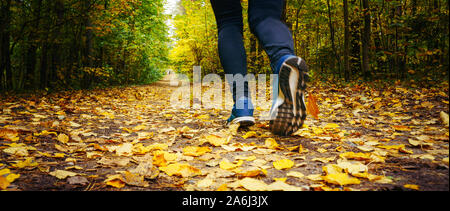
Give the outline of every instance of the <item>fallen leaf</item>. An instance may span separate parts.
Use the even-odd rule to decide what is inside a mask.
[[[108,185],[112,186],[116,188],[123,188],[125,185],[125,183],[121,174],[114,174],[116,175],[111,175],[107,177],[107,178],[104,182]]]
[[[410,184],[406,184],[402,187],[415,190],[419,190],[419,186],[418,185]]]
[[[210,178],[206,178],[197,182],[197,187],[202,188],[207,188],[211,186],[214,182],[214,180]]]
[[[5,190],[10,184],[10,182],[8,182],[6,178],[2,176],[0,176],[0,188],[1,190]]]
[[[411,131],[411,128],[407,126],[399,125],[393,125],[395,126],[391,126],[395,129],[393,130],[400,131]]]
[[[345,185],[356,184],[360,184],[360,180],[359,180],[356,178],[351,177],[347,174],[345,173],[337,173],[333,174],[329,174],[325,176],[322,176],[323,180],[329,183],[333,184],[337,184],[342,186]]]
[[[34,167],[38,166],[38,163],[33,161],[33,158],[31,157],[26,158],[24,161],[14,161],[17,163],[10,165],[13,167],[17,168]]]
[[[147,187],[149,186],[148,182],[144,181],[144,176],[132,173],[128,172],[130,171],[126,171],[122,174],[123,182],[124,182],[128,185],[143,187]]]
[[[443,111],[441,111],[440,114],[441,119],[444,125],[448,127],[449,127],[449,115]]]
[[[171,176],[176,175],[174,176],[189,177],[199,175],[203,174],[202,173],[201,170],[200,170],[188,164],[184,164],[176,163],[174,164],[170,164],[167,166],[163,167],[159,167],[160,170],[164,172],[168,175]]]
[[[207,136],[203,138],[200,140],[200,144],[206,143],[210,143],[212,145],[217,147],[226,144],[228,144],[228,139],[226,138],[215,135],[207,135]]]
[[[188,146],[184,148],[183,149],[183,153],[184,155],[193,156],[195,157],[200,156],[208,152],[209,152],[213,151],[208,147],[202,147],[192,146]]]
[[[300,191],[304,190],[302,188],[291,185],[288,184],[283,181],[276,181],[269,185],[268,186],[268,190],[271,191]]]
[[[244,162],[243,160],[239,160],[237,164],[234,164],[228,161],[229,160],[225,158],[219,163],[219,167],[222,169],[227,170],[231,170],[236,168],[242,165]]]
[[[296,171],[291,171],[287,173],[286,176],[297,177],[295,178],[300,178],[304,177],[304,174],[300,172]]]
[[[309,93],[307,99],[306,105],[307,113],[311,115],[316,119],[319,119],[318,115],[319,113],[319,109],[317,103],[316,97],[313,94]]]
[[[62,143],[67,144],[69,141],[69,137],[65,134],[62,133],[57,136],[57,140],[61,142]]]
[[[128,156],[132,155],[133,145],[134,144],[128,143],[124,143],[120,145],[115,149],[117,155],[120,156]]]
[[[19,135],[18,137],[19,133],[17,131],[9,129],[0,129],[0,138],[2,138],[6,140],[12,141],[14,142],[19,140]]]
[[[283,149],[281,148],[280,148],[278,143],[277,143],[275,139],[271,138],[267,138],[265,141],[265,145],[264,146],[270,149]]]
[[[268,185],[262,181],[260,180],[255,179],[247,177],[239,181],[239,184],[244,188],[250,191],[265,191],[269,189]]]
[[[243,134],[242,138],[247,139],[247,138],[256,137],[257,133],[254,131],[248,131],[244,136]]]
[[[289,169],[293,167],[294,166],[294,162],[288,159],[282,159],[280,160],[274,161],[273,164],[274,167],[279,170],[285,169]]]
[[[332,161],[336,158],[334,157],[327,157],[329,158],[325,157],[321,157],[323,158],[313,158],[312,161],[319,161],[323,163],[327,163]]]
[[[62,170],[56,170],[54,171],[49,173],[49,174],[58,178],[59,179],[66,179],[64,178],[71,176],[75,176],[79,174],[73,172]]]

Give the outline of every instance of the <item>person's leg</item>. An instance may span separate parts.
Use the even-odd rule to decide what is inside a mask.
[[[249,23],[251,32],[256,35],[268,55],[275,73],[278,71],[275,67],[278,61],[284,56],[291,55],[295,55],[292,34],[288,28],[281,20],[282,12],[284,4],[284,0],[249,0],[249,6],[248,10],[249,18]]]
[[[242,124],[254,124],[253,111],[253,105],[251,104],[248,87],[248,83],[245,81],[236,81],[232,79],[243,78],[247,75],[247,67],[246,56],[243,39],[243,27],[242,8],[239,0],[210,0],[215,15],[218,31],[218,48],[220,60],[225,72],[228,75],[227,80],[230,85],[231,91],[233,95],[234,106],[232,112],[229,122],[238,121]]]
[[[305,61],[295,55],[292,35],[286,25],[281,21],[281,17],[284,4],[284,0],[249,0],[249,23],[252,33],[256,35],[269,57],[274,74],[278,74],[278,78],[273,85],[273,92],[274,100],[271,111],[271,118],[270,127],[273,132],[280,135],[289,135],[299,129],[302,125],[306,117],[306,107],[304,101],[304,97],[308,75],[307,74],[307,67]]]

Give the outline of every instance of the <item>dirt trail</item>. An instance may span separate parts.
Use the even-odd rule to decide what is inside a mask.
[[[305,126],[291,137],[273,136],[268,129],[268,121],[258,121],[256,125],[248,128],[225,127],[224,121],[229,115],[229,109],[174,109],[169,105],[171,93],[179,87],[170,86],[170,75],[152,85],[82,91],[61,92],[49,95],[18,97],[6,96],[0,104],[0,178],[0,188],[10,190],[337,190],[448,190],[448,147],[449,129],[440,122],[439,111],[448,111],[448,90],[434,89],[423,89],[419,92],[402,88],[386,87],[379,89],[325,86],[318,83],[310,86],[318,100],[320,112],[318,120],[308,117]],[[255,117],[264,111],[256,108]]]

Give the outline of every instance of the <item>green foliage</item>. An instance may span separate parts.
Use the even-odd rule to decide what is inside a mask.
[[[364,20],[365,14],[370,14],[371,29],[368,46],[369,50],[369,69],[371,77],[364,80],[422,80],[429,81],[427,77],[436,80],[446,80],[449,72],[448,65],[449,45],[448,30],[449,20],[448,2],[443,0],[425,1],[412,0],[408,1],[394,0],[390,1],[384,0],[369,1],[369,9],[365,11],[359,1],[348,0],[350,39],[349,53],[350,59],[350,80],[356,80],[365,77],[362,67],[362,52]],[[344,78],[344,23],[343,0],[319,0],[315,1],[299,0],[287,0],[282,19],[292,31],[296,54],[306,59],[312,71],[316,78],[326,80],[333,77],[337,80]],[[184,12],[175,16],[175,47],[171,49],[170,58],[174,65],[173,69],[187,73],[192,72],[192,65],[201,65],[204,73],[223,73],[217,52],[217,31],[213,12],[208,0],[182,0],[181,8]],[[248,64],[248,72],[253,73],[270,73],[269,60],[255,37],[248,28],[247,17],[247,8],[248,0],[243,0],[244,30],[244,43],[247,54]]]
[[[42,1],[38,0],[27,0],[23,1],[12,1],[8,8],[2,3],[1,8],[10,12],[9,28],[0,28],[0,36],[5,37],[6,31],[10,33],[10,41],[8,46],[0,44],[1,48],[9,48],[11,77],[5,77],[8,73],[4,59],[0,60],[0,89],[28,90],[50,88],[50,89],[87,88],[98,86],[103,86],[150,83],[161,78],[163,69],[167,63],[168,49],[168,30],[165,22],[167,18],[163,13],[164,7],[164,0],[98,0],[90,1],[68,0]],[[11,86],[7,85],[9,81],[13,82]],[[1,16],[2,24],[5,17]]]

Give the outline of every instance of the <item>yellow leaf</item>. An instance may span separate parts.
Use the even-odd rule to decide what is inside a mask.
[[[418,190],[419,190],[419,186],[418,185],[410,184],[405,184],[404,187],[409,189]]]
[[[43,136],[53,134],[56,136],[59,135],[55,132],[50,132],[46,130],[42,130],[44,131],[41,131],[41,133],[34,133],[34,136],[41,136],[42,135]]]
[[[65,134],[62,133],[57,136],[57,140],[61,142],[62,143],[67,144],[69,140],[69,137]]]
[[[2,169],[0,169],[0,176],[7,175],[5,174],[10,174],[10,169],[6,168]]]
[[[270,149],[280,149],[279,145],[276,141],[275,139],[271,138],[267,138],[265,141],[265,147],[269,148]]]
[[[358,152],[360,153],[350,152],[340,153],[339,157],[348,159],[352,159],[362,161],[368,161],[375,162],[384,163],[385,159],[385,158],[374,154],[368,153],[364,153]]]
[[[242,165],[244,161],[243,160],[239,160],[237,164],[234,164],[228,161],[229,160],[225,158],[225,159],[222,160],[219,164],[219,166],[221,169],[228,170],[234,169]]]
[[[20,174],[14,174],[13,173],[9,174],[7,177],[6,175],[6,180],[11,183],[15,181],[14,180],[20,177]]]
[[[285,169],[289,169],[293,167],[294,166],[294,162],[288,159],[280,159],[282,160],[278,160],[274,162],[273,161],[273,165],[276,169],[280,170]]]
[[[211,144],[212,145],[217,147],[228,143],[228,139],[226,138],[221,137],[216,135],[208,135],[201,140],[201,144],[206,143],[206,142]]]
[[[188,164],[182,164],[177,163],[173,164],[169,164],[168,166],[164,167],[159,167],[160,170],[164,172],[168,175],[170,176],[174,175],[184,177],[189,177],[193,176],[200,175],[202,174],[200,170]]]
[[[356,184],[360,184],[360,180],[357,179],[349,176],[345,173],[337,173],[335,174],[329,174],[325,176],[322,176],[323,180],[324,180],[329,183],[333,184],[344,185]]]
[[[338,162],[337,166],[341,168],[347,172],[353,175],[353,174],[363,172],[368,171],[368,167],[365,165],[361,163],[356,161],[355,162],[341,161],[343,162]]]
[[[273,191],[302,191],[302,188],[290,185],[285,183],[285,181],[284,181],[276,180],[278,181],[271,183],[273,184],[268,185],[268,190]]]
[[[209,152],[213,151],[208,147],[202,147],[192,146],[188,146],[184,148],[183,149],[183,153],[184,155],[193,156],[200,156],[208,152]]]
[[[115,149],[117,155],[120,156],[128,156],[132,155],[133,144],[129,143],[124,143],[120,145]]]
[[[314,174],[306,176],[307,179],[314,181],[320,181],[324,179],[322,178],[321,174]]]
[[[143,130],[147,129],[147,126],[142,124],[137,126],[136,126],[132,129],[134,132]]]
[[[317,150],[318,152],[323,153],[327,152],[327,150],[323,148],[318,148]]]
[[[0,176],[0,190],[3,190],[7,188],[10,184],[10,182],[8,182],[6,178],[2,176]]]
[[[226,183],[221,185],[217,188],[216,192],[217,191],[229,191],[229,190]]]
[[[391,149],[398,150],[405,147],[405,145],[403,144],[399,144],[401,145],[378,145],[377,147],[390,150]]]
[[[365,172],[361,173],[352,173],[352,175],[356,177],[365,178],[369,180],[369,181],[373,181],[380,180],[384,178],[384,176],[382,176],[370,174],[368,172]]]
[[[255,179],[246,177],[246,178],[243,179],[239,181],[239,184],[246,189],[250,191],[264,191],[268,190],[268,185],[262,181]]]
[[[62,170],[56,170],[54,171],[49,173],[49,174],[58,178],[59,179],[64,179],[69,176],[75,176],[79,174],[73,172]]]
[[[237,173],[237,176],[242,177],[255,177],[263,173],[261,170],[257,169],[258,170],[252,170],[244,172]]]
[[[327,163],[334,160],[336,158],[334,157],[330,157],[328,158],[324,157],[322,158],[313,158],[312,161],[319,161],[323,163]]]
[[[306,105],[307,113],[312,115],[315,119],[318,119],[319,109],[317,104],[316,97],[309,93],[307,99]]]
[[[204,115],[200,115],[195,118],[197,118],[203,120],[209,119],[211,117],[207,114],[202,114]]]
[[[207,188],[211,186],[214,182],[213,180],[209,178],[205,178],[205,179],[198,181],[197,186],[197,187],[202,188]]]
[[[339,127],[339,125],[335,123],[329,123],[325,125],[324,128],[325,129],[334,129]]]
[[[177,154],[171,153],[164,151],[155,151],[153,154],[153,165],[158,166],[167,166],[168,163],[171,162],[175,161],[177,158],[178,157]]]
[[[33,158],[29,157],[27,158],[23,161],[14,161],[17,163],[10,165],[13,167],[18,168],[33,167],[38,166],[38,163],[37,162],[33,162]]]
[[[411,128],[407,126],[397,125],[393,125],[395,126],[392,126],[394,130],[399,131],[411,131]]]
[[[7,140],[12,141],[14,142],[19,140],[18,134],[19,135],[17,131],[9,129],[0,129],[0,138],[6,139]]]
[[[245,139],[252,137],[256,137],[257,133],[254,131],[249,131],[244,135],[241,137]]]
[[[127,171],[125,171],[122,176],[123,180],[126,184],[136,186],[143,187],[147,187],[150,185],[145,181],[144,180],[144,176],[136,174],[131,173]]]
[[[286,176],[290,176],[300,178],[304,177],[304,174],[300,173],[302,172],[295,171],[291,171],[287,173]]]
[[[327,165],[322,167],[322,169],[327,175],[330,174],[337,174],[342,173],[343,169],[337,165],[335,164],[329,164]]]
[[[107,178],[104,182],[108,185],[112,186],[116,188],[123,188],[125,185],[125,183],[121,174],[114,174],[116,175],[111,175],[107,177]]]

